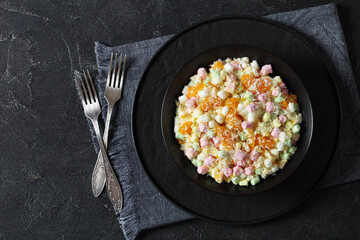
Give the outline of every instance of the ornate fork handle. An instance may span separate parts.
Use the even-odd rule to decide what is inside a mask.
[[[96,162],[92,175],[92,187],[93,195],[96,197],[98,197],[101,193],[105,185],[106,181],[106,172],[103,159],[102,158],[102,153],[99,152],[97,161]]]
[[[106,187],[108,195],[108,196],[114,207],[119,211],[122,209],[123,203],[123,195],[121,187],[115,174],[108,158],[106,152],[105,145],[104,147],[103,141],[100,136],[99,126],[97,120],[92,120],[97,137],[99,143],[100,149],[104,163],[106,175]]]
[[[93,196],[98,197],[101,193],[104,187],[106,180],[106,172],[103,159],[102,154],[100,151],[92,174],[92,186]],[[107,115],[105,125],[103,140],[104,144],[104,147],[107,148],[108,134],[110,121],[112,113],[113,108],[113,104],[108,104]]]

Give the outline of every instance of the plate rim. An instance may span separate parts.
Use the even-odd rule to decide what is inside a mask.
[[[218,223],[223,223],[233,225],[246,225],[269,221],[270,220],[280,216],[292,210],[305,200],[312,194],[323,177],[335,155],[335,153],[339,147],[339,141],[342,130],[342,115],[341,101],[337,84],[329,69],[329,66],[322,59],[318,51],[308,42],[304,36],[300,34],[295,30],[281,23],[261,17],[257,17],[244,15],[239,15],[237,16],[228,16],[211,18],[189,26],[170,37],[155,53],[151,58],[140,78],[138,86],[137,86],[132,104],[131,121],[131,133],[132,141],[135,147],[135,151],[143,169],[153,186],[170,202],[180,209],[190,214],[203,220]],[[134,123],[135,117],[134,109],[139,95],[139,89],[143,81],[144,77],[150,69],[150,65],[167,46],[176,39],[185,33],[197,27],[208,23],[225,20],[231,20],[229,19],[238,20],[250,20],[263,22],[274,25],[290,33],[296,37],[309,48],[318,60],[320,64],[324,67],[334,87],[336,94],[338,116],[337,119],[338,124],[336,141],[335,146],[331,152],[331,156],[319,178],[303,197],[288,207],[276,213],[260,219],[257,219],[245,221],[232,221],[220,220],[198,214],[184,207],[171,197],[166,194],[157,184],[146,168],[144,166],[142,162],[142,157],[136,140],[134,134],[136,128]]]

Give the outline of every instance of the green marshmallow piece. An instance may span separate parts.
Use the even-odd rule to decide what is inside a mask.
[[[286,140],[285,145],[289,147],[291,147],[292,143],[291,139],[287,139],[289,140]]]
[[[295,146],[291,146],[288,151],[292,156],[296,151],[297,149]]]
[[[211,78],[207,77],[206,78],[204,82],[204,84],[208,85],[207,84],[209,83],[210,79]]]
[[[184,135],[178,132],[176,132],[176,138],[182,140],[186,139],[185,138]]]
[[[240,138],[242,141],[246,141],[247,139],[246,133],[242,133],[240,134]]]
[[[284,98],[280,95],[279,96],[274,99],[274,100],[276,103],[280,103],[283,102]]]
[[[292,129],[292,133],[295,134],[299,132],[300,132],[301,127],[299,126],[301,125],[296,124]]]
[[[227,153],[224,151],[219,151],[219,156],[223,158],[227,157]]]
[[[207,133],[207,135],[211,138],[213,138],[215,134],[215,132],[211,130],[210,129]]]
[[[200,148],[199,143],[195,142],[192,144],[192,146],[196,151],[200,151]]]
[[[283,153],[281,157],[281,159],[286,160],[288,160],[290,158],[290,154],[288,153]]]
[[[255,184],[259,183],[260,179],[259,177],[254,177],[256,178],[251,179],[251,182],[250,180],[251,185],[257,185]]]
[[[203,165],[203,161],[199,160],[197,160],[195,165],[198,167]]]
[[[249,99],[253,99],[253,97],[254,97],[252,93],[248,92],[247,91],[244,95],[244,98]]]
[[[234,183],[232,184],[238,185],[240,181],[240,177],[236,176],[234,177],[230,180]]]
[[[262,173],[263,169],[264,168],[257,168],[255,171],[256,174],[259,175]]]

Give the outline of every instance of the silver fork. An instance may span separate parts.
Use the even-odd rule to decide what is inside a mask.
[[[107,114],[104,133],[103,137],[104,145],[107,149],[109,127],[112,113],[114,104],[120,99],[121,99],[125,68],[126,60],[126,55],[124,56],[124,60],[122,70],[121,69],[122,59],[122,55],[120,55],[120,59],[117,68],[117,52],[115,55],[115,59],[113,71],[112,70],[113,52],[111,55],[109,68],[104,96],[108,103]],[[101,152],[99,153],[92,175],[92,189],[94,197],[98,197],[101,193],[104,187],[106,181],[104,165]],[[121,79],[120,76],[120,69],[121,71]],[[111,72],[113,73],[111,77]],[[120,82],[118,81],[120,77]]]
[[[86,87],[82,78],[83,77],[75,75],[75,80],[77,84],[80,93],[85,115],[92,121],[99,145],[101,154],[104,161],[106,176],[106,183],[108,196],[111,202],[116,209],[120,211],[122,209],[123,201],[123,196],[121,187],[118,181],[110,163],[106,153],[106,149],[103,143],[100,133],[98,122],[98,118],[101,110],[98,97],[90,75],[87,69],[87,77],[83,70]]]

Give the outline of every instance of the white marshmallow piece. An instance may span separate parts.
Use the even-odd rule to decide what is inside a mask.
[[[278,142],[276,146],[278,151],[283,151],[284,149],[284,143],[282,142]]]
[[[251,63],[251,66],[256,70],[260,69],[259,68],[258,62],[255,60],[254,59]]]
[[[229,111],[229,107],[228,106],[224,106],[226,107],[223,107],[222,111],[222,115],[226,116],[227,115]]]
[[[251,112],[247,114],[247,120],[251,122],[254,122],[256,118],[254,113]]]
[[[223,115],[220,114],[216,116],[215,119],[219,124],[222,124],[223,123],[225,119]]]
[[[291,112],[295,112],[295,104],[291,102],[288,104],[288,110]]]
[[[202,99],[206,98],[209,94],[208,90],[201,90],[201,92],[200,90],[198,94],[201,99]]]
[[[204,114],[200,116],[199,119],[200,122],[209,122],[210,121],[210,117],[206,114]]]
[[[233,72],[233,68],[231,64],[230,63],[226,63],[224,66],[224,70],[229,73]]]
[[[225,91],[221,90],[217,93],[217,97],[218,95],[222,100],[226,99],[227,95]]]
[[[285,142],[286,138],[286,133],[282,131],[279,135],[279,141],[281,142]]]
[[[214,120],[211,120],[209,123],[209,127],[212,128],[216,127],[214,126],[216,125]]]
[[[186,95],[183,95],[178,98],[180,103],[184,104],[188,99],[187,99]]]
[[[264,164],[266,168],[271,168],[272,166],[272,161],[269,159],[265,159]]]

